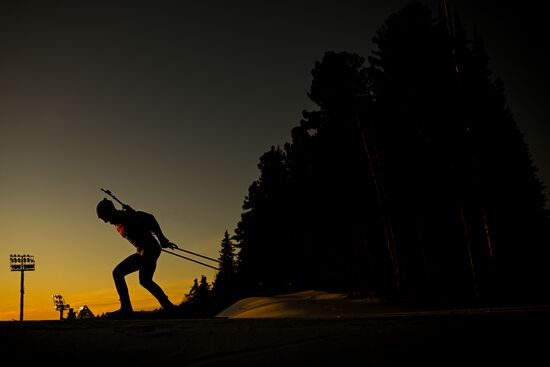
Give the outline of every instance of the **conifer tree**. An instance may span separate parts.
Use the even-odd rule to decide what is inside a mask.
[[[190,293],[185,294],[186,300],[187,298],[187,303],[192,304],[204,304],[208,303],[210,297],[211,285],[209,284],[205,275],[201,275],[200,283],[196,277],[194,280],[194,282],[189,292]]]
[[[197,302],[204,303],[208,303],[208,302],[210,298],[211,285],[208,283],[207,278],[205,275],[201,275],[201,279],[197,289],[196,296],[196,298]]]
[[[367,87],[367,76],[363,67],[364,59],[356,54],[345,52],[326,52],[321,62],[316,62],[312,72],[313,79],[308,97],[320,108],[315,111],[304,111],[300,126],[293,131],[293,142],[288,147],[291,176],[300,182],[299,191],[307,199],[303,205],[309,205],[308,226],[301,229],[312,231],[306,234],[302,232],[302,237],[310,240],[311,246],[306,252],[310,257],[308,272],[314,277],[313,284],[319,287],[332,288],[346,284],[353,288],[364,288],[367,275],[371,273],[371,265],[366,260],[370,247],[365,245],[368,237],[372,239],[380,236],[380,225],[377,221],[373,181],[365,148],[365,141],[362,131],[362,119],[370,99],[370,92]],[[309,155],[303,152],[304,147],[311,149]],[[388,263],[379,258],[383,268]],[[302,173],[298,170],[304,169],[308,170]]]
[[[198,298],[198,289],[199,287],[198,280],[199,279],[195,278],[192,286],[190,289],[189,293],[186,293],[185,296],[185,303],[189,303],[191,304],[196,303],[196,302]]]
[[[236,246],[239,250],[237,265],[237,275],[240,287],[245,292],[260,292],[271,293],[283,289],[287,283],[287,261],[289,254],[288,244],[287,205],[287,184],[288,176],[284,158],[284,152],[278,147],[272,147],[269,151],[263,154],[258,165],[260,172],[260,178],[251,184],[243,205],[244,211],[235,231]]]
[[[237,295],[236,294],[235,274],[236,270],[235,247],[233,242],[226,229],[223,239],[222,238],[219,254],[219,269],[212,287],[212,291],[218,303],[225,303],[235,299]]]
[[[418,2],[414,1],[388,18],[372,40],[377,47],[369,58],[368,76],[374,102],[367,117],[368,123],[367,133],[375,141],[385,206],[392,236],[395,240],[390,251],[399,293],[413,295],[447,289],[457,290],[450,283],[463,266],[463,261],[457,259],[457,252],[462,251],[462,242],[456,243],[456,233],[452,233],[456,215],[448,207],[450,191],[447,169],[456,165],[454,161],[460,138],[457,134],[459,122],[455,118],[457,95],[452,53],[446,34],[438,24],[433,25],[431,11]],[[430,280],[442,284],[427,285]]]

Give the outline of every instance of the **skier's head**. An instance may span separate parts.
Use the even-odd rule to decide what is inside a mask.
[[[109,200],[105,198],[99,202],[96,208],[96,210],[98,217],[99,218],[106,222],[112,222],[117,217],[118,211],[115,207],[112,201]]]

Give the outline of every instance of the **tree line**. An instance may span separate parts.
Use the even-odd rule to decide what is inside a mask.
[[[388,18],[372,38],[375,49],[368,58],[349,52],[328,52],[314,64],[309,97],[318,109],[303,112],[303,119],[291,130],[291,140],[282,146],[273,146],[259,158],[259,178],[251,184],[243,203],[241,218],[231,236],[225,232],[220,251],[221,266],[208,294],[226,303],[243,297],[309,289],[332,290],[421,302],[484,303],[508,304],[548,300],[549,217],[544,189],[523,136],[507,103],[503,82],[493,77],[481,35],[475,31],[471,39],[461,24],[459,14],[434,16],[429,8],[415,0]]]

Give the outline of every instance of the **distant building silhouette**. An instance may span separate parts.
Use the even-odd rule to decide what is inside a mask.
[[[94,318],[95,316],[92,311],[88,308],[89,307],[85,305],[83,306],[79,306],[78,310],[77,319],[83,319]]]

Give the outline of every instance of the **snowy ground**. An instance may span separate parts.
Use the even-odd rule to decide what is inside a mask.
[[[14,321],[0,322],[0,345],[3,361],[25,365],[50,362],[82,366],[108,366],[112,364],[135,366],[171,365],[188,366],[379,366],[414,365],[449,366],[505,363],[517,363],[523,366],[549,364],[546,333],[550,324],[550,307],[423,311],[386,306],[374,300],[354,299],[338,294],[310,291],[274,297],[252,298],[241,300],[212,319],[178,320],[82,320]]]

